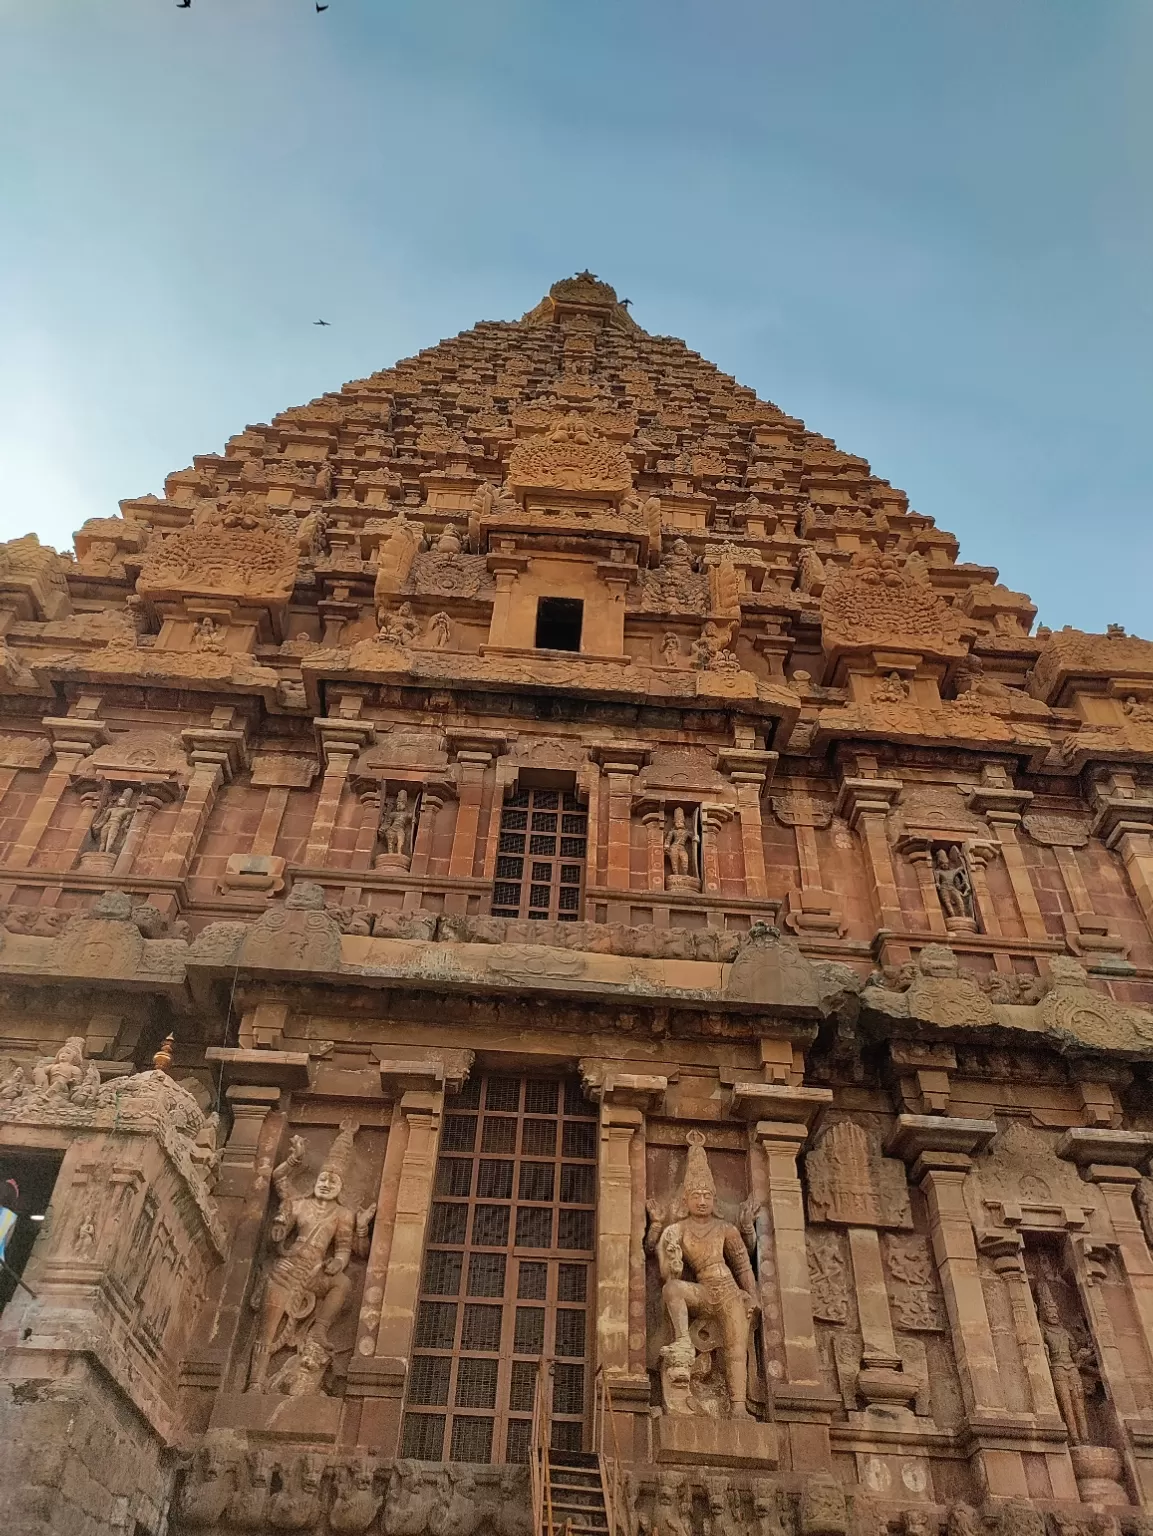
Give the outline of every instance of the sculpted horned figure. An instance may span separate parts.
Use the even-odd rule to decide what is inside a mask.
[[[663,1286],[662,1297],[675,1339],[661,1351],[666,1374],[676,1387],[687,1387],[696,1362],[701,1339],[719,1336],[731,1417],[747,1418],[747,1360],[752,1316],[759,1310],[755,1279],[744,1238],[736,1226],[716,1216],[716,1189],[700,1131],[689,1131],[685,1177],[678,1206],[686,1215],[650,1233],[649,1244],[656,1249]],[[675,1391],[675,1401],[665,1401],[668,1412],[692,1413],[698,1411],[687,1391]],[[690,1335],[690,1319],[694,1324],[698,1342]]]
[[[349,1120],[343,1123],[309,1196],[298,1196],[293,1189],[293,1175],[305,1162],[302,1137],[293,1136],[288,1156],[273,1172],[273,1184],[280,1202],[270,1233],[278,1252],[251,1303],[259,1314],[249,1382],[250,1390],[266,1390],[271,1357],[282,1348],[297,1348],[306,1330],[308,1342],[326,1349],[329,1329],[347,1302],[352,1283],[346,1271],[351,1256],[367,1257],[368,1233],[376,1209],[373,1204],[354,1213],[339,1200],[358,1125]]]

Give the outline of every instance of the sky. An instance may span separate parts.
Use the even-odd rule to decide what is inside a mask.
[[[962,541],[962,558],[997,565],[1006,584],[1033,594],[1043,623],[1100,630],[1111,621],[1153,638],[1150,423],[1153,411],[1153,11],[1148,0],[474,0],[332,0],[323,15],[305,0],[0,0],[0,536],[32,531],[61,548],[87,517],[113,515],[118,498],[162,491],[163,477],[243,428],[486,319],[517,319],[560,277],[587,267],[614,284],[646,331],[673,335],[871,465]]]

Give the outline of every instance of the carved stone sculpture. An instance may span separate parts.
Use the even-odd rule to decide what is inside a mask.
[[[302,1138],[293,1136],[288,1157],[273,1172],[273,1183],[280,1204],[270,1233],[277,1252],[252,1296],[252,1305],[259,1315],[249,1383],[251,1390],[265,1390],[272,1356],[284,1348],[298,1349],[304,1339],[326,1348],[329,1330],[348,1300],[352,1282],[346,1270],[351,1256],[366,1257],[368,1233],[376,1206],[368,1206],[355,1213],[339,1201],[357,1127],[351,1120],[342,1125],[309,1196],[295,1195],[292,1179],[305,1160]]]
[[[105,870],[110,869],[126,838],[136,811],[135,793],[131,788],[124,788],[113,802],[99,810],[91,823],[91,841],[95,845],[91,853],[82,854],[81,867],[90,866],[98,861],[92,859],[92,852],[99,856],[99,867]]]
[[[442,610],[432,616],[428,623],[425,636],[426,643],[433,649],[444,649],[448,647],[451,636],[451,619],[447,612]]]
[[[668,631],[663,636],[660,648],[660,659],[663,666],[670,668],[679,667],[681,662],[681,654],[679,638],[674,632]]]
[[[397,791],[395,799],[383,807],[380,822],[379,836],[384,845],[384,851],[376,856],[375,863],[376,868],[393,868],[408,869],[411,861],[412,837],[415,815],[415,807],[410,806],[408,792],[402,788]]]
[[[336,1491],[328,1516],[330,1530],[335,1533],[346,1533],[350,1536],[361,1536],[373,1522],[383,1502],[383,1496],[375,1491],[375,1464],[366,1456],[359,1456],[350,1463],[337,1468],[335,1480]]]
[[[378,638],[403,650],[411,646],[417,635],[419,626],[413,614],[411,602],[403,602],[394,613],[385,614],[378,631]]]
[[[686,1414],[699,1411],[690,1393],[685,1390],[700,1356],[720,1347],[728,1402],[720,1405],[733,1418],[747,1417],[747,1362],[751,1321],[758,1308],[755,1279],[745,1242],[736,1226],[716,1216],[716,1191],[701,1132],[689,1131],[685,1177],[676,1209],[685,1213],[662,1228],[658,1222],[648,1241],[656,1248],[662,1281],[662,1298],[675,1338],[661,1350],[666,1412]]]
[[[270,1497],[267,1515],[268,1524],[274,1529],[293,1531],[314,1530],[320,1517],[321,1484],[325,1465],[324,1457],[315,1453],[307,1453],[296,1458],[282,1474],[281,1487]]]
[[[666,890],[700,890],[699,839],[695,826],[688,822],[684,807],[678,806],[673,809],[672,820],[664,836],[664,852],[668,870],[666,876]]]
[[[907,702],[910,696],[909,684],[896,672],[891,672],[878,682],[872,696],[874,702],[899,704]]]
[[[947,921],[953,920],[959,926],[972,926],[974,916],[972,886],[960,847],[954,845],[947,850],[943,848],[937,849],[934,858],[934,881],[939,899]]]
[[[1082,1355],[1068,1330],[1063,1326],[1056,1302],[1049,1288],[1042,1283],[1037,1288],[1038,1315],[1048,1357],[1055,1394],[1073,1446],[1088,1445],[1089,1437],[1085,1391],[1081,1373]]]
[[[651,1526],[652,1536],[694,1536],[691,1520],[691,1504],[687,1509],[685,1496],[686,1486],[680,1478],[670,1473],[661,1473],[657,1482]]]
[[[190,647],[195,651],[217,653],[222,653],[225,648],[221,631],[210,616],[204,616],[195,626]]]

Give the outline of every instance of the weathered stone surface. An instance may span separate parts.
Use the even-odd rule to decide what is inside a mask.
[[[1153,641],[1032,628],[1037,611],[868,466],[632,317],[607,283],[580,272],[515,323],[487,324],[246,431],[77,534],[75,560],[20,537],[0,549],[0,1194],[19,1210],[0,1280],[0,1515],[16,1536],[347,1532],[370,1536],[883,1536],[1145,1536],[1153,1484],[1153,1103]],[[554,1453],[553,1532],[540,1522],[544,1434]]]

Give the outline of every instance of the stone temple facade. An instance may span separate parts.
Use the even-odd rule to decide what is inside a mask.
[[[0,1516],[12,1536],[149,1536],[281,1531],[439,1536],[1148,1536],[1153,1480],[1153,641],[1033,627],[1036,609],[855,458],[670,339],[645,333],[605,283],[586,273],[558,283],[521,321],[490,323],[240,434],[54,552],[29,535],[0,546],[0,1167],[29,1201],[0,1279]]]

